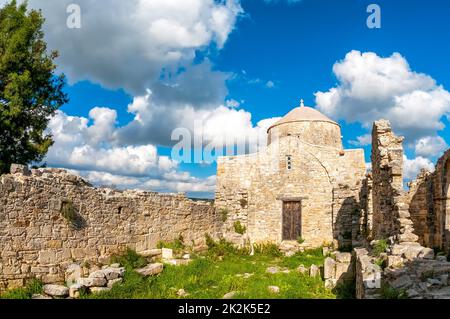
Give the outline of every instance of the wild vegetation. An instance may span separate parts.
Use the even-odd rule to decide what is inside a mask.
[[[220,298],[232,291],[236,292],[234,298],[242,298],[246,299],[265,298],[336,298],[335,294],[324,288],[324,283],[320,277],[313,278],[306,274],[301,274],[295,270],[301,264],[307,267],[313,264],[322,265],[324,260],[321,249],[310,250],[287,257],[283,256],[276,245],[268,244],[254,246],[254,255],[250,256],[250,248],[239,249],[224,240],[215,241],[208,237],[208,250],[200,254],[192,255],[193,260],[190,264],[183,266],[177,266],[165,265],[165,269],[159,276],[144,278],[135,272],[134,268],[142,265],[143,261],[134,253],[130,251],[125,255],[115,259],[126,267],[126,271],[123,283],[115,286],[108,292],[95,295],[84,295],[83,298],[92,298],[103,299],[116,298],[120,299],[129,298],[135,299],[160,298],[166,299],[179,298],[197,298],[201,299]],[[265,272],[267,268],[277,266],[290,272],[282,272],[274,274]],[[277,294],[269,291],[268,286],[279,286],[281,291]],[[186,296],[180,296],[176,294],[180,289],[184,289]]]
[[[313,265],[323,265],[324,258],[321,249],[308,250],[304,252],[300,252],[290,257],[284,257],[275,244],[265,244],[255,245],[252,256],[249,248],[237,248],[225,240],[215,241],[207,236],[208,249],[199,254],[191,253],[192,262],[187,265],[177,266],[165,265],[162,273],[157,276],[143,277],[134,270],[144,266],[149,262],[132,250],[128,250],[121,255],[112,257],[112,262],[122,264],[126,269],[123,283],[115,285],[110,291],[98,294],[82,294],[80,298],[93,299],[172,299],[176,298],[211,299],[221,298],[229,292],[235,292],[234,298],[252,299],[259,298],[308,299],[337,298],[332,291],[325,288],[323,280],[319,277],[311,277],[307,274],[302,274],[295,269],[300,265],[307,267]],[[41,292],[42,286],[39,282],[34,281],[25,288],[13,290],[5,294],[1,298],[30,299],[32,294]],[[169,245],[182,251],[182,238]],[[273,274],[266,271],[268,267],[278,267],[283,271]],[[268,286],[276,286],[280,288],[280,293],[269,292]],[[182,288],[188,295],[180,296],[176,293]],[[170,243],[160,243],[161,247]]]

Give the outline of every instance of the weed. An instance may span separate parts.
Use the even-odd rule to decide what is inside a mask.
[[[234,227],[234,231],[239,234],[243,235],[246,231],[246,227],[242,225],[240,221],[235,221],[233,225]]]
[[[229,212],[227,209],[220,209],[219,212],[220,213],[222,222],[226,222],[228,218]]]
[[[376,242],[373,248],[372,254],[377,257],[381,255],[382,253],[386,252],[389,246],[386,240],[382,239]]]
[[[43,285],[39,280],[34,279],[27,283],[25,287],[13,289],[8,291],[3,294],[0,295],[0,299],[31,299],[32,295],[34,294],[38,294],[42,293]]]

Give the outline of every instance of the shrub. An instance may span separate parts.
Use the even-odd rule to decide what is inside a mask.
[[[254,247],[254,252],[258,254],[266,255],[274,257],[280,257],[283,255],[282,254],[278,246],[279,245],[277,245],[273,243],[263,243],[259,244],[255,244]]]
[[[380,292],[382,299],[407,299],[407,295],[406,290],[402,289],[396,289],[387,284],[382,283]]]
[[[229,211],[226,209],[220,209],[219,212],[220,213],[222,222],[226,222],[228,218]]]
[[[337,298],[342,299],[354,299],[356,295],[356,281],[354,280],[344,280],[340,282],[336,285],[336,287],[331,291],[336,294]]]
[[[179,251],[185,249],[184,239],[182,235],[179,235],[179,237],[173,241],[172,242],[160,241],[157,244],[157,248],[161,249],[162,248],[167,248],[171,249],[175,251]]]
[[[111,263],[118,263],[123,266],[129,269],[141,268],[147,265],[147,261],[145,257],[140,256],[137,252],[129,248],[127,248],[127,249],[123,254],[115,255],[111,257]]]
[[[208,245],[208,253],[211,255],[217,256],[234,255],[247,255],[251,252],[250,251],[248,247],[244,248],[238,248],[236,247],[231,243],[222,238],[218,241],[214,241],[214,239],[208,234],[206,234],[205,236],[206,242],[207,247]]]
[[[389,246],[386,240],[382,239],[380,240],[378,240],[375,244],[372,251],[375,256],[380,256],[380,254],[386,252]]]
[[[233,225],[234,227],[234,231],[239,234],[242,235],[246,232],[246,227],[242,225],[240,221],[236,221],[236,223],[235,221]]]
[[[84,225],[84,221],[82,217],[77,213],[73,205],[72,201],[67,200],[63,200],[62,203],[61,207],[61,211],[60,211],[62,215],[68,223],[73,229],[81,229]]]

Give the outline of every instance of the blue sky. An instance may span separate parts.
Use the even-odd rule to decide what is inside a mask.
[[[266,1],[252,0],[217,2],[210,0],[193,0],[196,10],[191,11],[180,3],[180,12],[187,12],[184,17],[168,7],[161,0],[147,0],[138,8],[112,0],[110,8],[125,15],[114,20],[102,12],[95,22],[92,13],[98,10],[86,1],[71,1],[80,4],[83,24],[80,30],[60,30],[67,16],[64,9],[65,2],[31,0],[32,7],[42,7],[47,19],[47,35],[50,46],[60,51],[59,70],[67,74],[70,85],[65,89],[71,98],[50,128],[57,141],[47,160],[49,166],[63,166],[75,171],[99,184],[113,184],[119,187],[134,187],[164,191],[186,191],[188,195],[198,197],[213,196],[215,165],[171,163],[168,131],[188,121],[192,114],[200,114],[214,123],[237,133],[265,129],[259,121],[282,116],[298,105],[301,97],[307,105],[316,107],[341,124],[346,148],[365,147],[366,161],[370,162],[370,144],[353,142],[369,132],[368,125],[374,116],[384,115],[393,122],[394,129],[406,136],[407,176],[412,176],[422,167],[429,168],[450,142],[448,115],[450,111],[450,94],[446,91],[450,86],[450,18],[450,3],[440,0],[421,1],[341,0]],[[366,7],[373,2],[381,7],[381,29],[368,29]],[[121,154],[136,155],[139,160],[131,163],[124,160],[109,166],[105,163]],[[127,10],[136,10],[138,17],[130,26],[124,24]],[[339,100],[333,104],[317,99],[317,91]],[[222,18],[211,24],[204,16],[215,17],[220,12]],[[378,87],[372,89],[370,77],[381,79]],[[149,151],[154,158],[149,162],[140,155]],[[199,33],[191,26],[198,22],[205,28]],[[142,31],[149,27],[144,21],[153,21],[151,34]],[[226,109],[227,102],[236,101],[240,104]],[[240,118],[251,115],[250,125]],[[373,98],[370,92],[378,93],[384,98]],[[337,72],[332,69],[336,63],[341,66]],[[82,156],[92,156],[95,160],[84,160]],[[336,87],[339,92],[325,94]],[[141,116],[141,122],[136,123],[136,115]],[[72,152],[76,146],[80,151]]]

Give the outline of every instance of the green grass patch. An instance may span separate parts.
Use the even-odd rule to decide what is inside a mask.
[[[116,255],[111,257],[111,263],[119,263],[122,267],[123,265],[126,269],[130,269],[130,270],[143,267],[148,264],[148,263],[145,257],[143,257],[138,254],[133,250],[128,248],[124,253],[120,255]]]
[[[382,239],[376,242],[373,248],[372,254],[377,257],[379,256],[387,250],[389,246],[386,240]]]
[[[206,235],[209,250],[202,255],[196,256],[189,265],[181,266],[165,265],[164,271],[158,276],[144,278],[127,266],[123,284],[115,285],[111,291],[95,295],[83,295],[82,298],[111,299],[220,299],[227,293],[233,291],[237,292],[234,298],[254,299],[258,298],[265,299],[271,298],[294,299],[300,299],[337,298],[331,290],[325,288],[323,280],[319,277],[313,278],[299,273],[295,269],[301,264],[308,266],[314,264],[321,266],[324,260],[321,248],[303,252],[290,257],[283,257],[276,246],[271,244],[255,245],[255,254],[250,257],[248,248],[237,248],[224,240],[216,241]],[[283,273],[271,274],[266,272],[267,267],[276,266],[290,269],[290,273]],[[268,286],[280,286],[280,293],[276,294],[269,292]],[[177,295],[178,289],[184,289],[189,295],[182,297]]]
[[[319,278],[312,278],[306,275],[302,275],[295,271],[298,264],[291,262],[294,267],[289,274],[282,273],[274,274],[265,273],[268,266],[283,266],[283,258],[274,258],[270,256],[259,254],[252,256],[245,256],[237,254],[228,254],[220,261],[210,256],[201,256],[193,260],[188,266],[165,266],[163,273],[156,277],[143,277],[131,270],[127,269],[124,279],[124,283],[114,286],[111,291],[96,295],[86,295],[82,298],[112,299],[174,299],[178,298],[209,299],[220,299],[227,293],[231,291],[237,291],[236,298],[252,299],[259,298],[265,299],[270,298],[336,298],[330,290],[324,288],[324,282]],[[268,286],[278,286],[281,290],[279,294],[269,293]],[[185,297],[181,297],[176,294],[179,289],[184,289],[189,295]],[[245,273],[252,274],[247,278],[243,277]]]
[[[325,257],[323,255],[322,248],[314,249],[306,250],[303,252],[298,252],[294,255],[290,257],[283,258],[280,264],[283,266],[290,268],[298,267],[302,263],[306,268],[314,264],[318,266],[323,265]]]
[[[32,295],[34,294],[38,294],[42,293],[43,285],[40,281],[36,280],[31,280],[26,286],[22,288],[18,288],[10,290],[2,294],[0,294],[0,299],[31,299]]]

